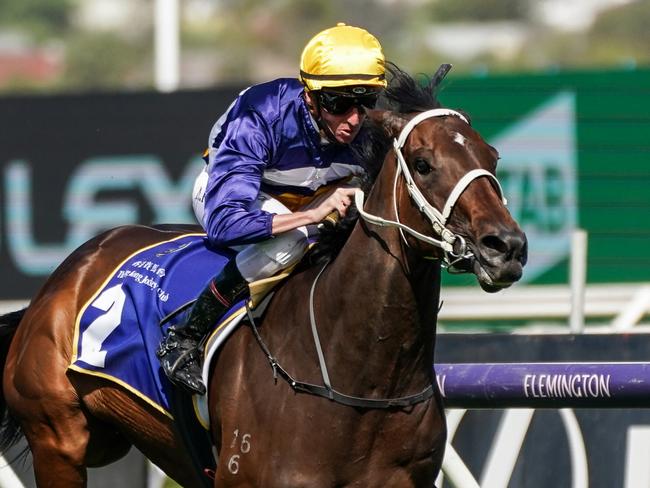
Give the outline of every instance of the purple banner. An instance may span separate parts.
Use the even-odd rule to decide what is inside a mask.
[[[446,406],[452,408],[506,408],[519,407],[542,408],[650,408],[650,363],[633,362],[617,363],[573,363],[476,363],[436,364],[434,368],[438,384]]]

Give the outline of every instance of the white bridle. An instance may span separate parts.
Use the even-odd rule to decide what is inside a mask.
[[[429,203],[416,185],[402,153],[402,149],[411,131],[421,122],[429,118],[451,115],[458,117],[465,122],[469,124],[467,120],[461,113],[448,109],[439,108],[423,112],[414,117],[405,125],[400,134],[393,142],[398,167],[396,173],[393,194],[393,202],[398,221],[393,221],[365,212],[364,208],[364,192],[358,189],[355,194],[355,204],[362,218],[369,223],[380,226],[399,228],[403,238],[403,232],[407,232],[419,240],[431,244],[444,250],[447,264],[452,264],[460,259],[468,258],[473,255],[467,248],[463,237],[454,233],[445,226],[455,204],[462,194],[472,181],[480,177],[487,176],[494,181],[504,205],[507,203],[500,184],[496,177],[488,171],[483,169],[474,169],[465,174],[457,183],[446,200],[441,212]],[[397,183],[400,173],[403,174],[408,192],[418,208],[429,220],[435,233],[441,239],[436,239],[421,233],[399,222],[399,216],[397,211],[396,192]],[[454,250],[456,241],[460,242],[458,249]]]

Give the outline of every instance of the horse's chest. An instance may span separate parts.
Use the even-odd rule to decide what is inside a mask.
[[[339,474],[338,483],[331,486],[361,486],[430,487],[439,469],[446,436],[444,425],[444,421],[435,408],[429,408],[423,413],[416,412],[387,414],[382,418],[370,414],[368,419],[357,420],[346,430],[342,429],[337,438],[336,450],[339,454],[334,460],[335,472]]]
[[[261,432],[246,432],[245,443],[240,430],[236,442],[223,443],[220,455],[220,467],[225,486],[237,486],[237,480],[245,480],[248,486],[263,486],[267,488],[302,487],[336,488],[349,487],[371,487],[430,488],[440,467],[444,442],[444,429],[440,430],[440,418],[435,408],[417,409],[410,413],[402,412],[397,413],[371,412],[348,414],[347,408],[338,408],[326,403],[317,415],[283,415]],[[285,425],[282,419],[291,417],[291,425]]]

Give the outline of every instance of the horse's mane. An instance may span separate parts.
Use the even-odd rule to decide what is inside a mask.
[[[379,108],[405,114],[415,112],[419,112],[440,107],[440,104],[437,98],[439,84],[442,79],[438,73],[432,77],[422,74],[419,76],[423,79],[424,83],[420,83],[414,78],[392,63],[387,63],[386,66],[388,74],[388,86],[382,93],[378,101],[377,108]]]
[[[439,84],[444,75],[440,76],[438,72],[433,78],[421,75],[425,82],[421,83],[392,63],[386,63],[388,78],[388,85],[379,98],[376,108],[404,114],[423,111],[440,107],[437,95]],[[369,171],[362,184],[362,190],[367,193],[371,189],[391,144],[391,139],[386,133],[383,128],[366,119],[363,129],[363,135],[359,144],[352,145],[357,160]],[[309,264],[321,263],[334,258],[346,242],[358,218],[358,213],[354,205],[343,220],[336,226],[326,227],[321,230],[318,242],[309,254],[308,259]]]

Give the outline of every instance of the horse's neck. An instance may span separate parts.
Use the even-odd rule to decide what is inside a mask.
[[[326,346],[342,367],[354,368],[355,374],[348,376],[348,387],[355,390],[375,384],[382,394],[406,394],[426,384],[431,379],[436,319],[439,298],[440,268],[438,263],[417,259],[403,246],[398,231],[380,228],[359,222],[340,254],[324,273],[318,286],[318,307],[320,315],[331,318],[318,324],[319,329],[323,329],[322,337],[328,337]],[[391,385],[391,391],[381,391],[385,384]]]

